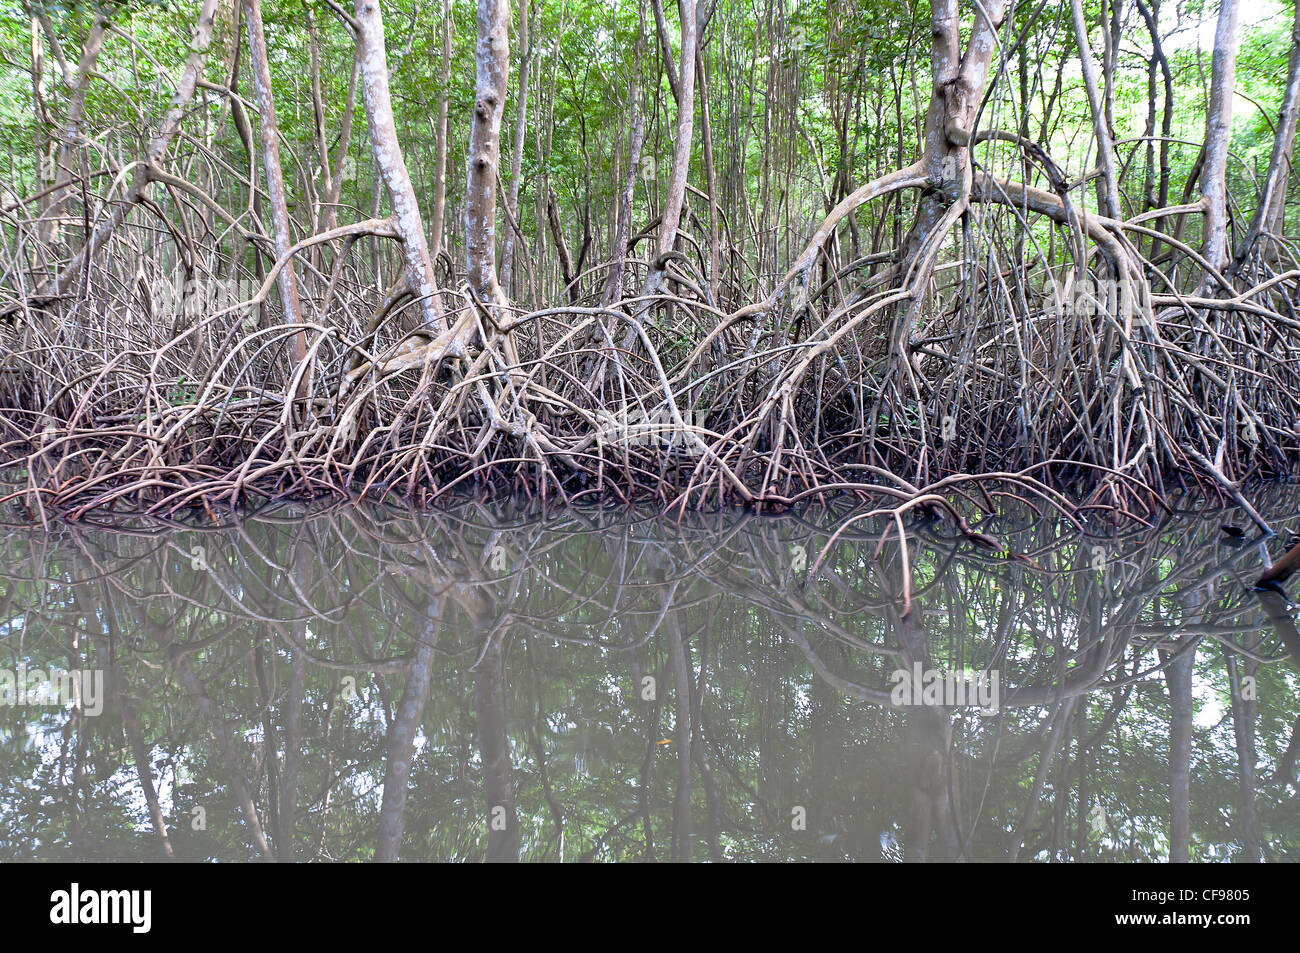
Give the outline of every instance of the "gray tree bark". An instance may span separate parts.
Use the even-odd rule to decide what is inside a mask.
[[[69,89],[67,112],[59,137],[58,159],[54,172],[54,181],[66,185],[76,180],[81,170],[74,167],[83,148],[82,126],[85,118],[85,104],[94,67],[106,39],[108,20],[103,14],[96,14],[82,46],[82,50],[75,73],[60,52],[56,57],[64,73],[64,79]],[[53,194],[38,229],[39,237],[46,243],[57,241],[61,230],[61,218],[65,204],[64,190],[61,188]],[[54,51],[59,49],[56,35],[48,15],[40,12],[39,19]]]
[[[1202,194],[1205,205],[1204,235],[1202,253],[1211,268],[1220,272],[1229,261],[1226,170],[1231,124],[1239,11],[1238,0],[1221,0],[1214,42],[1210,96],[1207,118],[1205,162],[1202,171]],[[1201,290],[1207,290],[1212,279],[1207,275]]]
[[[443,249],[445,222],[448,110],[451,58],[451,0],[442,0],[443,27],[441,67],[442,85],[438,102],[438,112],[435,127],[435,192],[431,223],[432,244],[431,255],[435,260]]]
[[[530,6],[528,0],[520,0],[519,25],[520,68],[518,86],[510,177],[506,201],[511,218],[518,222],[518,206],[526,129],[530,65],[532,57],[529,29]],[[513,230],[507,228],[502,261],[501,283],[506,294],[513,296],[512,278],[515,253],[515,235]]]
[[[398,138],[392,109],[383,21],[378,0],[356,0],[356,15],[363,95],[367,113],[372,151],[392,204],[394,220],[403,242],[406,280],[409,290],[418,297],[425,325],[431,332],[438,333],[446,328],[421,215]]]
[[[467,181],[465,223],[467,274],[470,286],[480,302],[491,309],[505,305],[504,294],[498,282],[495,261],[496,207],[501,122],[509,68],[509,9],[507,0],[478,0],[477,10],[476,81],[476,99],[471,128]]]
[[[260,0],[242,0],[248,36],[252,78],[259,115],[259,134],[272,218],[274,246],[277,260],[284,262],[277,279],[286,324],[300,324],[303,318],[297,289],[296,272],[290,254],[293,242],[280,156],[278,131]],[[306,331],[299,330],[291,339],[291,359],[296,366],[306,359]],[[305,393],[307,382],[305,376],[299,395]]]
[[[1284,228],[1284,212],[1297,128],[1297,115],[1300,110],[1300,3],[1295,3],[1295,8],[1287,76],[1268,169],[1256,211],[1234,257],[1238,267],[1242,264],[1256,242],[1266,235],[1280,235]]]

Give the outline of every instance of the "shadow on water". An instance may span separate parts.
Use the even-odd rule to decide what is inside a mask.
[[[0,535],[0,799],[0,856],[6,859],[545,860],[1295,860],[1300,847],[1296,768],[1300,742],[1300,637],[1285,597],[1250,590],[1267,553],[1219,533],[1219,519],[1184,516],[1152,529],[1088,538],[1018,505],[982,525],[1028,557],[1012,560],[949,535],[944,523],[911,527],[912,612],[902,616],[902,560],[892,538],[877,552],[879,528],[841,536],[814,578],[808,571],[838,521],[720,515],[674,522],[593,511],[526,513],[467,505],[438,515],[344,508],[307,515],[286,508],[226,527],[131,526],[9,530]],[[1294,513],[1294,494],[1272,503],[1275,516]]]

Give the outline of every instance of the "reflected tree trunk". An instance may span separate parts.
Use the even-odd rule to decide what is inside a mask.
[[[307,675],[306,637],[308,625],[306,619],[292,624],[293,632],[288,649],[290,653],[290,671],[289,694],[282,706],[284,722],[284,757],[279,808],[279,823],[276,833],[277,860],[291,863],[295,857],[294,838],[297,820],[297,796],[303,744],[302,711]],[[298,588],[304,593],[311,592],[315,548],[305,540],[295,545],[293,569],[298,581]]]
[[[691,792],[692,772],[691,766],[692,734],[690,670],[684,638],[682,610],[672,608],[665,622],[669,656],[674,686],[674,746],[677,763],[677,777],[674,796],[674,820],[673,861],[683,863],[691,862],[693,852],[693,842]]]
[[[1193,708],[1192,679],[1195,656],[1195,649],[1180,652],[1165,668],[1164,676],[1169,694],[1172,713],[1169,748],[1170,832],[1170,863],[1189,863],[1190,823],[1190,788],[1193,729]]]
[[[940,859],[951,861],[965,860],[962,841],[957,825],[960,800],[959,785],[952,762],[951,711],[947,707],[918,704],[914,703],[905,714],[911,797],[910,816],[904,850],[907,862],[927,862],[930,858],[931,840],[937,830]],[[932,666],[924,626],[917,624],[917,612],[913,611],[894,619],[900,649],[899,668],[910,672],[918,661],[925,670]]]
[[[171,644],[155,623],[154,627],[162,643],[168,646],[167,654],[179,682],[186,690],[207,726],[209,735],[217,745],[231,794],[241,810],[254,846],[261,859],[274,862],[276,856],[266,837],[250,784],[240,763],[241,759],[231,729],[224,724],[213,702],[187,660],[185,652]]]
[[[483,653],[475,668],[474,703],[488,825],[488,846],[485,860],[490,863],[519,862],[520,837],[512,782],[504,680],[504,643],[506,631],[489,633]]]
[[[1251,659],[1239,666],[1236,653],[1225,645],[1231,701],[1236,754],[1238,765],[1238,808],[1235,827],[1241,840],[1242,852],[1241,859],[1248,862],[1259,862],[1263,860],[1262,840],[1255,801],[1257,786],[1257,755],[1255,741],[1255,704],[1252,691],[1248,693],[1243,690],[1243,675],[1253,681],[1257,665]]]
[[[429,694],[435,653],[441,626],[444,603],[441,598],[431,598],[427,607],[427,619],[421,636],[416,645],[406,676],[406,681],[396,714],[389,727],[383,797],[380,814],[379,836],[375,855],[378,862],[392,863],[399,859],[414,747]]]

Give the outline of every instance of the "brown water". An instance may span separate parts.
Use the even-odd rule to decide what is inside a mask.
[[[119,525],[0,530],[0,670],[84,673],[84,681],[55,681],[51,696],[10,697],[0,712],[0,859],[179,860],[417,860],[1134,860],[1296,860],[1300,849],[1296,770],[1300,701],[1294,610],[1281,598],[1251,591],[1264,554],[1255,542],[1233,543],[1218,530],[1223,514],[1183,515],[1153,529],[1088,534],[1019,506],[980,524],[1034,564],[973,547],[943,523],[910,526],[911,611],[905,616],[901,551],[892,536],[876,556],[881,521],[860,523],[832,547],[815,577],[810,568],[843,514],[795,517],[688,516],[683,522],[604,511],[529,512],[466,505],[434,516],[347,507],[309,515],[287,507],[227,526]],[[987,711],[950,696],[896,705],[894,672],[953,674],[969,670]],[[1299,496],[1277,492],[1264,505],[1284,528]]]

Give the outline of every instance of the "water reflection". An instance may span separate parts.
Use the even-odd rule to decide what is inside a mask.
[[[87,704],[0,707],[0,856],[7,859],[358,860],[1289,860],[1300,846],[1296,767],[1300,744],[1296,626],[1285,598],[1249,591],[1266,553],[1220,534],[1217,519],[1186,518],[1117,536],[1080,537],[1068,526],[1016,507],[980,526],[1024,554],[1018,559],[972,546],[941,523],[910,527],[911,611],[905,615],[899,547],[862,523],[835,544],[815,578],[808,571],[837,521],[723,515],[668,521],[597,511],[530,513],[470,506],[420,517],[380,509],[280,510],[230,526],[10,529],[0,539],[0,668],[103,672],[104,712],[92,717]],[[997,675],[997,709],[892,703],[892,674],[919,671]]]

